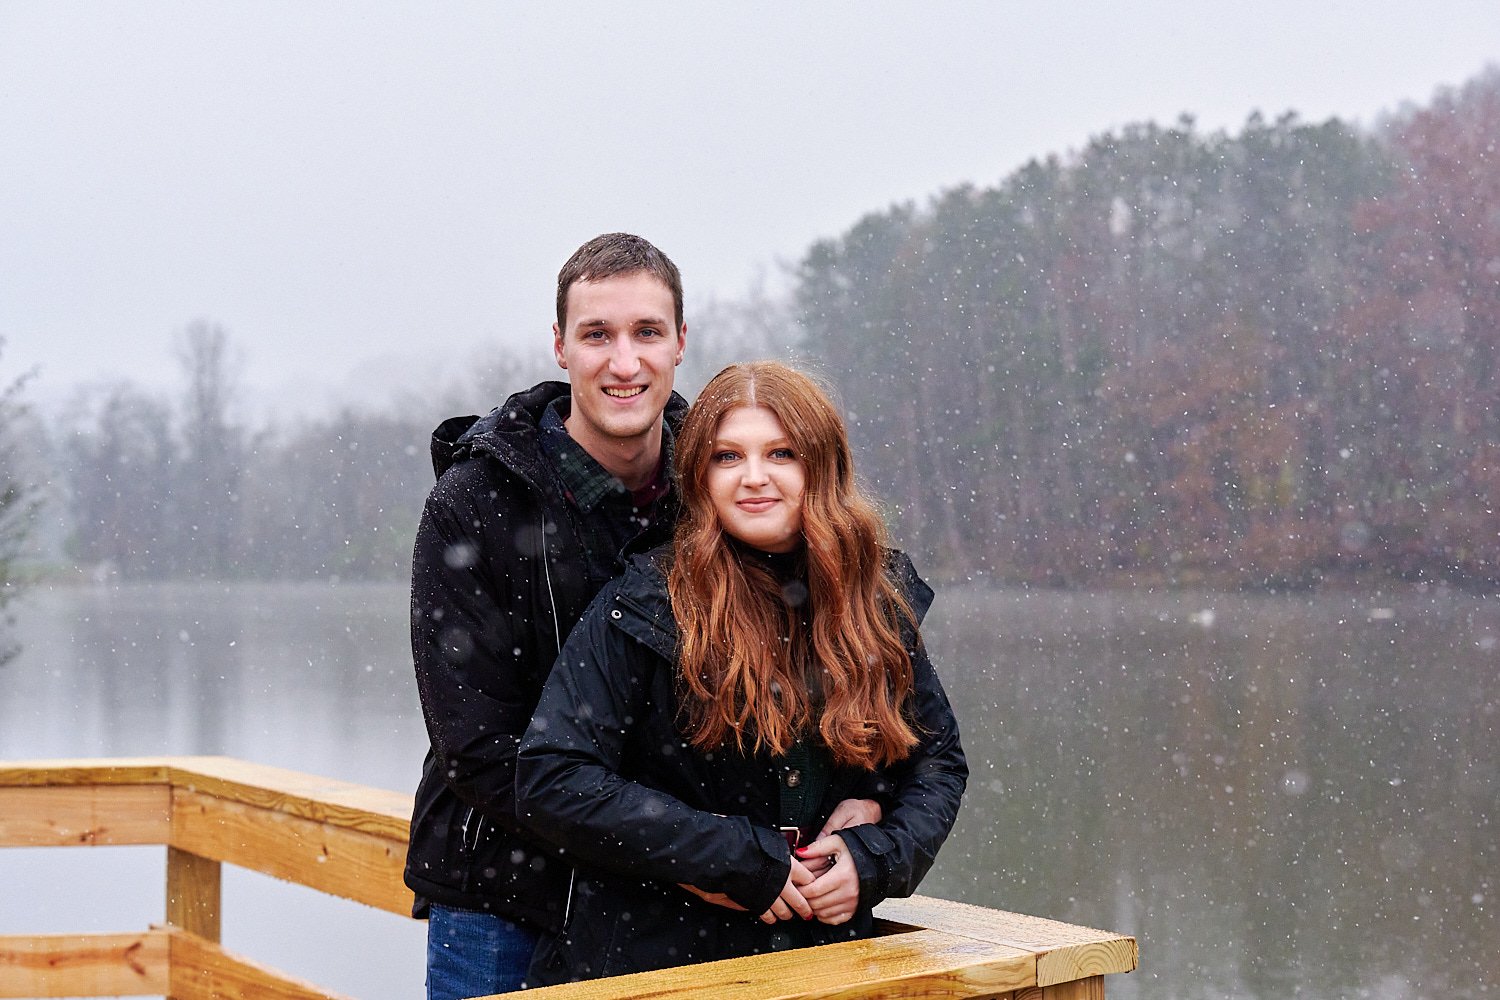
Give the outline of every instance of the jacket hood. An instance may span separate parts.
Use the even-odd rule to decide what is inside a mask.
[[[567,382],[546,381],[509,397],[504,404],[482,417],[474,415],[452,417],[439,424],[432,434],[430,450],[435,476],[439,479],[451,467],[479,454],[491,455],[512,469],[534,477],[538,453],[537,442],[541,418],[553,400],[570,395],[571,389]],[[676,432],[688,408],[687,401],[674,390],[665,409],[665,419]]]

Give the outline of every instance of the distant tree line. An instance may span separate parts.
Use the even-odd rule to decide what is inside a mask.
[[[348,409],[285,427],[252,428],[242,419],[233,339],[221,325],[200,319],[189,324],[176,341],[182,386],[176,395],[153,393],[127,381],[88,393],[48,445],[61,461],[62,496],[55,499],[66,525],[60,557],[98,579],[388,579],[405,577],[420,510],[434,479],[427,443],[433,426],[450,414],[486,412],[512,392],[541,380],[563,376],[552,361],[550,336],[543,329],[526,353],[491,352],[461,383],[413,394],[384,408]],[[701,309],[710,326],[734,329],[733,338],[703,337],[678,381],[691,394],[729,357],[756,357],[775,350],[771,319],[786,312],[754,292],[743,302],[706,302]]]
[[[839,388],[865,476],[887,502],[895,537],[937,575],[1064,585],[1132,580],[1304,587],[1331,575],[1374,573],[1500,586],[1500,212],[1500,72],[1494,71],[1369,130],[1252,116],[1238,135],[1145,124],[1099,137],[1078,153],[1031,162],[992,187],[964,186],[867,216],[839,238],[815,243],[793,269],[787,295],[757,287],[741,301],[694,303],[680,389],[689,396],[724,362],[790,352],[812,360]],[[488,410],[515,389],[556,375],[545,333],[518,355],[488,357],[470,380],[391,404],[254,430],[238,417],[233,345],[222,327],[199,320],[179,337],[182,390],[173,398],[122,383],[93,393],[43,444],[60,481],[65,557],[99,575],[132,578],[402,578],[430,472],[427,434],[443,416]],[[16,529],[37,497],[35,487],[0,476],[0,587],[14,563]],[[13,420],[15,386],[0,389],[0,447]]]
[[[1487,585],[1500,584],[1500,197],[1500,72],[1492,71],[1369,134],[1341,124],[1251,117],[1239,135],[1203,134],[1188,120],[1101,136],[1073,156],[1029,163],[994,187],[950,189],[921,210],[905,204],[866,217],[840,238],[815,244],[799,264],[795,294],[804,350],[819,359],[841,388],[864,467],[890,502],[895,535],[950,574],[1068,585],[1136,578],[1281,586],[1310,585],[1329,574],[1368,571]]]
[[[65,556],[96,576],[133,579],[384,578],[405,575],[418,512],[433,478],[425,441],[435,418],[412,405],[412,417],[347,409],[291,427],[251,429],[241,417],[234,344],[225,328],[202,319],[189,325],[177,342],[183,385],[176,399],[121,382],[89,397],[89,405],[72,414],[58,449],[65,466],[67,521]]]

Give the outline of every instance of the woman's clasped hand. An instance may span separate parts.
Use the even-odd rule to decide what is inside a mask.
[[[771,906],[759,919],[766,924],[794,920],[816,920],[831,925],[843,924],[853,916],[858,904],[858,877],[852,864],[837,865],[839,855],[847,850],[841,837],[833,833],[794,852],[785,886]],[[744,909],[720,894],[708,894],[691,886],[683,886],[705,900],[734,909]]]

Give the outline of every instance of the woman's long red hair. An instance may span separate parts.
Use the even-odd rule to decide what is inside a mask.
[[[910,606],[885,569],[882,520],[856,485],[845,425],[826,395],[810,377],[777,361],[734,364],[720,372],[699,395],[676,438],[675,459],[683,511],[677,527],[668,587],[680,634],[680,685],[689,739],[698,748],[710,751],[726,744],[779,756],[815,727],[837,763],[872,768],[903,759],[919,741],[903,710],[914,683],[911,660],[902,639],[902,626],[916,627]],[[762,406],[776,415],[805,469],[802,521],[811,627],[806,629],[801,609],[790,607],[778,578],[760,561],[744,558],[723,532],[706,485],[719,423],[731,409]]]

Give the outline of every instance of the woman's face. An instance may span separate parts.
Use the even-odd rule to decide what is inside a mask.
[[[721,526],[732,537],[763,552],[790,552],[802,544],[802,501],[805,483],[805,467],[775,414],[763,407],[742,406],[728,411],[720,421],[711,447],[707,480],[708,493]]]

